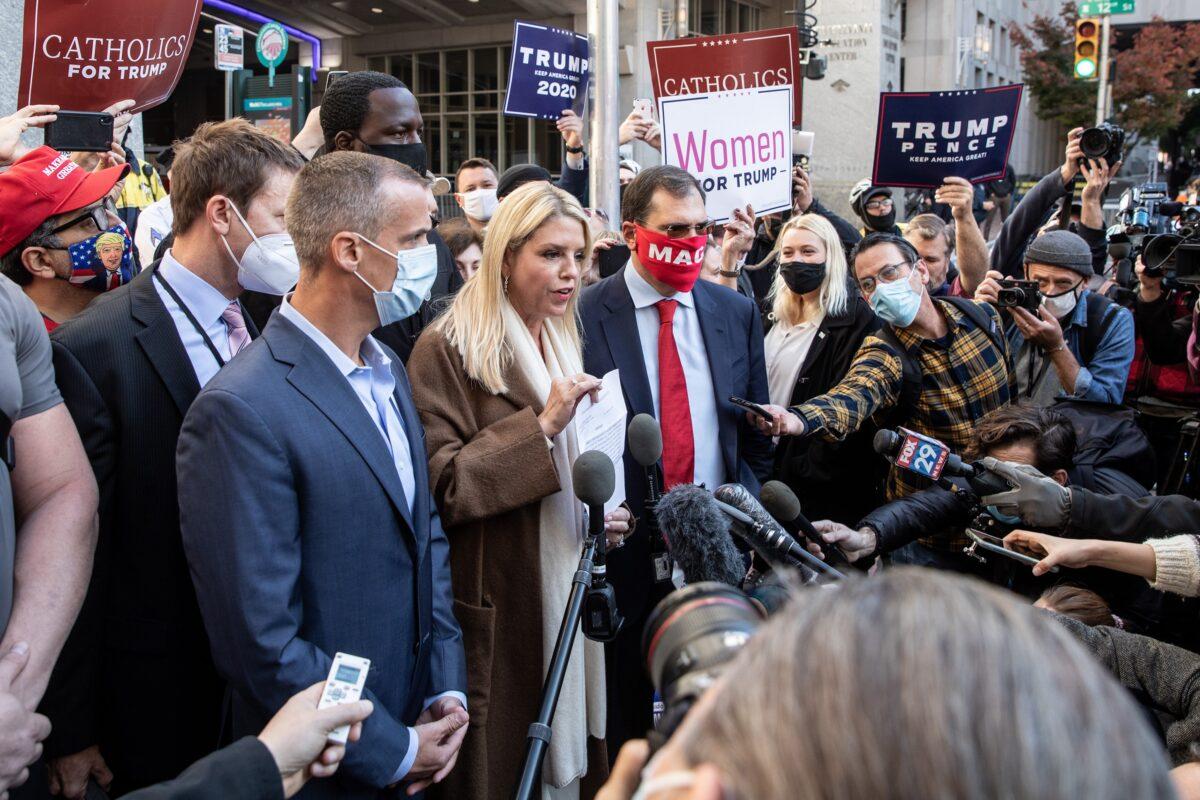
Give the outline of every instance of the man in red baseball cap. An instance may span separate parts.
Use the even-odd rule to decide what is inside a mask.
[[[26,154],[0,175],[0,271],[16,283],[35,302],[49,331],[83,310],[96,294],[130,281],[135,271],[131,238],[117,215],[111,196],[130,168],[125,164],[88,172],[65,155],[45,145]],[[118,260],[113,246],[119,236],[123,247]]]

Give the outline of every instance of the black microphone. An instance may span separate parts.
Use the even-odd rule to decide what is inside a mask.
[[[1005,479],[975,464],[965,462],[943,443],[934,439],[934,445],[946,450],[946,460],[940,474],[965,478],[976,495],[984,496],[1006,491],[1011,488]],[[873,449],[900,468],[927,477],[931,477],[921,470],[896,463],[908,437],[899,432],[885,429],[880,429],[873,438]]]
[[[806,582],[814,578],[812,571],[827,573],[839,578],[845,577],[841,573],[808,552],[769,515],[759,502],[745,487],[738,484],[725,484],[714,490],[714,496],[737,523],[730,527],[732,531],[743,538],[768,561],[783,559],[793,566],[798,567]]]
[[[850,563],[838,545],[825,542],[809,520],[803,515],[801,503],[793,490],[781,481],[771,480],[764,484],[760,493],[760,500],[765,510],[792,536],[802,535],[818,547],[828,562],[830,553],[839,557],[843,563]]]
[[[670,555],[679,566],[688,584],[704,581],[716,581],[740,588],[747,569],[731,537],[729,517],[722,513],[711,493],[695,484],[678,484],[663,495],[657,506],[658,520]]]
[[[595,541],[595,553],[591,570],[591,585],[586,595],[583,625],[585,635],[596,641],[612,641],[616,636],[624,622],[617,609],[613,587],[606,581],[606,537],[604,529],[604,505],[612,496],[615,489],[615,469],[612,461],[604,452],[589,450],[581,454],[572,465],[572,479],[575,495],[587,508],[588,538]]]
[[[647,484],[645,506],[647,511],[648,535],[652,570],[657,583],[668,583],[671,579],[672,571],[670,558],[657,521],[656,507],[662,496],[659,482],[658,463],[663,451],[661,428],[656,419],[648,414],[642,413],[634,416],[627,429],[628,448],[635,461],[643,467]]]

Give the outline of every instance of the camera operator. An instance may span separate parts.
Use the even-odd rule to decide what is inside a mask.
[[[1134,353],[1134,322],[1129,311],[1085,287],[1093,274],[1092,251],[1081,236],[1065,230],[1050,230],[1038,236],[1024,251],[1024,275],[1027,281],[1036,281],[1042,299],[1036,314],[1026,307],[1016,305],[1004,308],[1010,349],[1015,355],[1015,373],[1020,397],[1040,405],[1050,405],[1058,396],[1115,404],[1121,403]],[[992,270],[980,286],[975,298],[999,307],[1002,291],[1001,274]]]
[[[625,746],[598,800],[713,800],[724,797],[770,800],[853,798],[1018,798],[1114,800],[1173,796],[1168,763],[1161,744],[1131,698],[1067,631],[1037,610],[978,582],[923,570],[900,570],[841,586],[838,590],[803,593],[789,609],[775,615],[730,663],[723,676],[693,708],[669,742],[646,764],[648,749],[641,741]]]

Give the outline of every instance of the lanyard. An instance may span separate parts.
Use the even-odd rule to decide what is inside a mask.
[[[191,324],[200,336],[218,364],[219,368],[223,368],[226,362],[219,352],[203,327],[195,317],[193,313],[159,271],[155,270],[154,275],[173,300],[180,308]]]

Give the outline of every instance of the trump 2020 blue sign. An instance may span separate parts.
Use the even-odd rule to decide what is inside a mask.
[[[1011,85],[983,89],[941,92],[881,92],[878,121],[876,153],[872,181],[877,185],[903,187],[934,188],[940,186],[946,177],[962,177],[976,184],[1003,176],[1014,135],[1023,85]]]
[[[585,102],[590,70],[588,37],[571,31],[517,20],[514,24],[514,35],[504,113],[508,115],[558,120],[563,110],[571,109],[581,116]]]

